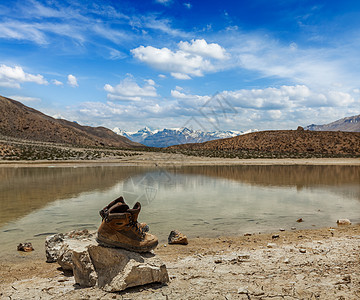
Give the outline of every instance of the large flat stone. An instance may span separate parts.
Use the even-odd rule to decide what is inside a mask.
[[[108,248],[100,245],[96,242],[94,233],[72,233],[56,235],[47,238],[46,249],[47,261],[57,261],[63,269],[73,271],[75,282],[83,287],[97,286],[109,292],[121,291],[127,288],[153,283],[167,283],[169,279],[165,264],[153,253],[139,253],[117,248]]]

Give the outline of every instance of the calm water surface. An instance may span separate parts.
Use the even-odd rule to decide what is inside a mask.
[[[141,202],[142,208],[139,220],[149,224],[151,231],[159,237],[160,241],[165,242],[171,229],[177,229],[191,237],[202,236],[213,237],[221,235],[242,234],[246,232],[263,232],[277,230],[282,227],[289,231],[291,227],[304,228],[334,226],[338,218],[348,218],[355,222],[360,222],[360,166],[221,166],[183,167],[163,169],[158,168],[106,166],[108,167],[83,167],[9,168],[0,168],[0,257],[4,259],[24,257],[15,250],[18,243],[28,241],[32,242],[37,251],[30,255],[43,255],[44,239],[49,234],[79,229],[96,230],[101,221],[98,211],[121,194],[131,206],[137,201]],[[304,218],[304,223],[296,223],[297,218]]]

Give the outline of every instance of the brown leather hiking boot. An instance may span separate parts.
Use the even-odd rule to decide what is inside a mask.
[[[97,241],[102,245],[110,247],[117,247],[138,252],[147,252],[155,248],[158,243],[157,237],[144,231],[144,227],[141,227],[137,220],[141,207],[140,203],[136,203],[133,209],[131,209],[122,201],[118,201],[115,204],[109,203],[113,205],[109,208],[107,207],[103,210],[100,213],[103,219],[98,231]]]
[[[126,205],[124,198],[121,195],[120,197],[114,200],[100,211],[99,212],[102,218],[103,221],[105,217],[109,212],[110,208],[119,203],[122,203]],[[137,223],[137,219],[141,209],[141,205],[138,201],[131,210],[131,214],[132,213],[134,218],[133,218]],[[149,230],[149,226],[145,223],[138,223],[138,225],[144,232],[148,232]]]

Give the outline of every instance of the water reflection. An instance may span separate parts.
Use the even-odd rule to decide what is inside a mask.
[[[33,168],[0,168],[0,226],[10,221],[25,215],[35,210],[43,207],[56,200],[62,199],[66,199],[80,195],[81,193],[95,191],[106,191],[120,181],[148,170],[145,168],[121,167],[104,167],[54,168]]]
[[[99,210],[119,195],[124,195],[127,202],[132,205],[138,200],[143,204],[140,220],[149,223],[152,232],[158,235],[161,241],[165,241],[170,230],[178,229],[191,236],[213,236],[272,230],[276,230],[281,227],[288,229],[293,226],[300,228],[333,226],[338,218],[349,218],[356,222],[360,221],[360,167],[340,166],[214,166],[212,167],[182,167],[169,169],[130,167],[53,168],[38,168],[0,169],[1,182],[0,186],[1,224],[7,223],[0,228],[1,247],[5,254],[15,243],[29,240],[43,245],[44,236],[51,233],[67,231],[78,228],[96,229],[100,222]],[[295,222],[301,216],[306,222],[299,224]]]

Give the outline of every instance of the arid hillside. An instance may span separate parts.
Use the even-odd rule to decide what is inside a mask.
[[[253,151],[271,153],[316,153],[334,155],[349,155],[356,156],[360,155],[360,132],[321,132],[304,130],[300,126],[297,130],[280,130],[256,132],[231,138],[211,141],[199,144],[188,144],[173,146],[169,149],[182,150],[196,150],[225,151],[229,152],[236,151]]]
[[[36,110],[26,106],[19,102],[11,99],[0,96],[0,135],[13,138],[35,141],[55,143],[65,144],[73,146],[98,147],[133,148],[143,147],[141,144],[133,142],[126,138],[118,135],[106,128],[102,127],[96,127],[82,126],[74,122],[70,122],[66,120],[59,119],[55,119]]]
[[[343,131],[356,132],[360,132],[360,115],[356,115],[356,116],[347,117],[333,122],[328,124],[321,125],[317,125],[313,124],[306,127],[305,129],[316,131]]]

